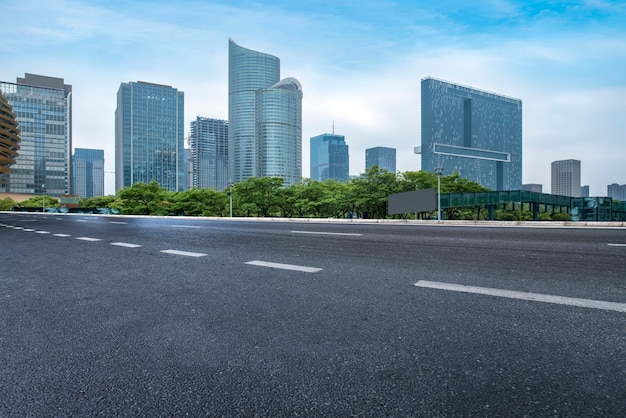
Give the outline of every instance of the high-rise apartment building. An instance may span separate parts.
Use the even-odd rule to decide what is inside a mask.
[[[256,169],[256,144],[255,103],[257,90],[273,86],[280,81],[280,62],[277,57],[241,47],[230,38],[229,43],[229,169],[230,181],[236,182],[244,181],[250,177],[257,176]]]
[[[10,167],[16,163],[16,159],[20,148],[20,131],[16,120],[16,116],[11,106],[0,90],[0,186],[4,181],[4,175],[11,171]]]
[[[4,175],[4,183],[0,184],[0,191],[15,193],[38,194],[44,191],[50,195],[57,196],[72,193],[71,153],[72,143],[72,86],[65,84],[62,78],[51,77],[31,74],[25,74],[25,78],[17,78],[17,83],[0,82],[0,89],[12,107],[21,131],[20,153],[11,168],[11,172]]]
[[[621,202],[626,202],[626,184],[618,185],[620,184],[614,183],[607,186],[607,196],[610,197],[615,200],[619,200]]]
[[[229,182],[240,182],[254,176],[261,177],[271,176],[282,177],[286,186],[300,181],[301,175],[302,88],[299,82],[293,78],[280,79],[280,62],[277,57],[241,47],[229,39]]]
[[[310,138],[310,176],[311,180],[322,181],[329,179],[333,179],[342,182],[347,182],[349,179],[349,148],[345,141],[345,136],[326,133]]]
[[[189,148],[192,165],[191,171],[192,175],[191,183],[193,187],[200,188],[210,188],[219,191],[226,189],[229,181],[228,172],[228,121],[201,117],[197,117],[197,120],[191,122],[191,130],[189,140]]]
[[[184,93],[170,86],[141,82],[121,83],[117,96],[117,107],[115,115],[115,165],[116,191],[139,182],[149,183],[155,180],[162,187],[169,191],[182,191],[186,189],[185,178],[186,168],[184,152]]]
[[[74,182],[73,193],[81,198],[86,198],[104,196],[104,150],[77,148],[74,150],[73,163],[73,180]]]
[[[380,147],[375,147],[373,148],[366,149],[365,154],[366,159],[365,164],[366,170],[375,165],[377,165],[380,170],[385,170],[391,173],[396,173],[396,148]]]
[[[269,87],[256,90],[255,106],[256,176],[261,177],[283,177],[285,187],[302,181],[302,99],[303,95],[300,83],[295,78],[287,78]]]
[[[421,154],[421,169],[427,171],[433,172],[440,167],[444,175],[458,172],[461,176],[493,190],[520,190],[522,183],[522,104],[521,100],[431,78],[424,78],[421,83],[421,112],[422,128],[421,147],[415,151]]]
[[[569,160],[565,160],[555,161],[551,163],[551,194],[574,197],[581,197],[581,162],[578,160],[571,159]]]

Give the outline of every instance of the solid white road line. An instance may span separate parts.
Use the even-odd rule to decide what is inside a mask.
[[[329,235],[348,236],[362,236],[362,234],[358,233],[342,233],[326,232],[306,231],[291,231],[292,233],[303,234],[308,234],[325,235]]]
[[[141,245],[129,243],[119,242],[115,242],[110,244],[112,245],[129,248],[137,248],[143,246]]]
[[[429,288],[477,294],[524,300],[550,303],[614,311],[621,312],[626,312],[626,303],[621,303],[584,299],[566,297],[550,295],[490,288],[445,283],[420,280],[414,286]]]
[[[303,272],[314,273],[318,272],[322,270],[321,268],[308,267],[304,266],[285,264],[277,263],[255,260],[253,261],[249,261],[244,264],[266,267],[281,269],[299,271]]]
[[[186,256],[195,257],[200,257],[208,255],[206,254],[200,253],[190,252],[175,250],[163,250],[159,252],[170,254]]]
[[[202,228],[200,226],[182,225],[171,225],[171,227],[176,228],[183,228],[194,229],[198,229]]]
[[[101,241],[101,239],[94,238],[88,237],[78,237],[75,239],[80,240],[92,242]]]

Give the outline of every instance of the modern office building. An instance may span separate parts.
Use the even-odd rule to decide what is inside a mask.
[[[86,198],[104,196],[104,150],[77,148],[74,150],[73,163],[73,180],[74,182],[73,193],[81,198]]]
[[[626,184],[618,185],[620,184],[614,183],[613,184],[607,185],[607,196],[612,198],[614,200],[618,200],[621,202],[626,202]]]
[[[20,152],[11,168],[11,172],[4,175],[4,181],[0,186],[0,191],[12,193],[39,194],[43,192],[50,195],[59,196],[72,193],[71,153],[72,143],[72,86],[65,84],[62,78],[51,77],[31,74],[25,74],[25,78],[17,78],[17,83],[0,82],[0,89],[12,107],[21,132]]]
[[[585,186],[581,186],[581,197],[590,197],[590,186],[588,185],[583,185]]]
[[[375,165],[377,165],[380,170],[385,170],[391,173],[396,173],[396,148],[380,147],[373,147],[365,150],[365,166],[366,170]]]
[[[228,93],[229,101],[229,180],[233,182],[240,182],[257,175],[256,170],[256,142],[255,103],[257,90],[273,86],[280,81],[280,62],[277,57],[241,47],[230,38],[229,43],[229,89]]]
[[[4,182],[4,175],[10,173],[12,165],[16,163],[16,159],[19,154],[20,145],[20,132],[15,114],[12,107],[8,102],[8,99],[0,92],[0,191]]]
[[[182,191],[186,189],[185,178],[186,168],[184,152],[184,93],[170,86],[141,82],[121,83],[117,96],[117,108],[115,114],[115,165],[116,191],[140,182],[149,183],[155,180],[162,187],[169,191]]]
[[[191,122],[191,130],[189,138],[189,150],[192,167],[191,172],[191,186],[198,188],[210,188],[219,191],[226,189],[229,181],[228,172],[228,121],[208,118],[198,116],[196,120]]]
[[[569,160],[565,160],[555,161],[551,163],[551,194],[574,197],[581,197],[581,162],[578,160],[571,159]]]
[[[256,160],[255,169],[257,177],[283,177],[285,187],[302,181],[302,87],[296,78],[286,78],[268,88],[257,89],[255,96],[255,138]]]
[[[342,182],[347,182],[349,179],[349,147],[345,141],[346,136],[326,133],[310,138],[310,180],[322,181],[333,179]]]
[[[493,190],[520,190],[522,185],[522,104],[521,100],[431,78],[426,78],[421,81],[421,118],[422,122],[421,145],[414,151],[421,154],[421,170],[434,172],[440,167],[444,176],[457,172],[461,176]]]

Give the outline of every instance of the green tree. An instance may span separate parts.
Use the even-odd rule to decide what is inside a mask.
[[[0,199],[0,210],[4,211],[8,211],[12,209],[12,207],[16,205],[16,202],[12,199],[9,197],[7,197],[3,199]]]
[[[234,205],[240,213],[246,216],[252,216],[267,217],[279,212],[277,201],[281,197],[280,190],[283,185],[284,179],[276,177],[265,177],[261,178],[255,177],[251,177],[245,181],[237,183],[233,186],[233,197]]]
[[[143,182],[135,183],[130,187],[122,189],[118,193],[119,201],[115,201],[115,206],[124,214],[134,214],[157,215],[167,214],[167,208],[168,204],[167,199],[168,195],[165,189],[160,187],[156,181],[152,181],[149,185]]]
[[[173,195],[171,199],[171,204],[169,208],[172,214],[191,216],[224,216],[228,213],[229,199],[226,193],[204,188],[200,189],[194,188],[183,192],[179,192]]]
[[[384,218],[387,216],[388,196],[401,190],[395,173],[391,173],[385,170],[381,170],[375,165],[368,169],[364,176],[351,180],[350,196],[353,201],[355,210],[363,217],[370,218]]]
[[[112,204],[116,201],[116,196],[112,195],[102,196],[92,197],[84,199],[80,199],[79,206],[83,208],[110,208]]]
[[[60,201],[50,196],[45,195],[42,200],[42,195],[37,195],[39,196],[34,196],[24,201],[19,202],[18,206],[27,207],[40,208],[44,206],[45,201],[45,208],[58,208],[60,205]]]

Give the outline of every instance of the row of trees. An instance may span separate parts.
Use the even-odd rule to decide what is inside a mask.
[[[261,217],[338,218],[352,217],[381,219],[390,217],[387,213],[388,196],[392,194],[437,187],[437,177],[434,173],[423,171],[409,171],[401,173],[391,173],[373,166],[362,176],[344,183],[331,180],[321,182],[307,179],[302,183],[283,188],[283,179],[271,177],[259,178],[254,177],[234,185],[232,189],[232,216]],[[80,206],[117,209],[123,214],[205,216],[230,216],[231,198],[229,190],[220,192],[210,189],[192,189],[182,192],[168,192],[155,182],[139,183],[121,190],[116,195],[81,199]],[[456,174],[441,176],[441,193],[490,191],[477,183],[467,180]],[[478,208],[446,209],[446,219],[472,219],[485,218],[486,213]],[[496,211],[497,220],[532,219],[531,213],[509,210]],[[20,203],[21,206],[42,207],[41,195]],[[58,201],[47,197],[46,207],[59,206]],[[0,200],[0,209],[9,210],[13,203],[7,208],[8,202]],[[436,216],[436,212],[419,214],[422,219]],[[408,214],[392,216],[398,218],[416,215]],[[551,219],[550,214],[541,214],[544,219]]]

